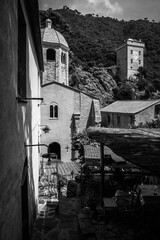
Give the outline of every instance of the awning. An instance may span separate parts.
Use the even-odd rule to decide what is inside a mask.
[[[91,127],[87,129],[89,137],[97,141],[98,142],[108,146],[117,154],[125,159],[125,160],[142,168],[150,171],[155,174],[160,176],[160,129],[147,129],[141,128],[134,129],[112,128],[101,128]]]

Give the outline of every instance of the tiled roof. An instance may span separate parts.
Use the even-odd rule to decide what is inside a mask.
[[[63,176],[69,176],[71,175],[71,171],[73,171],[75,176],[76,175],[80,172],[80,164],[76,162],[60,162],[62,163],[58,163],[58,173]],[[48,174],[48,176],[51,175],[54,171],[55,173],[55,164],[52,163],[51,165],[46,165],[44,168],[44,170],[47,176]]]
[[[117,101],[101,109],[102,112],[106,112],[119,113],[127,113],[134,114],[140,112],[149,107],[158,103],[160,103],[160,100],[151,100],[145,101],[141,100],[137,101],[136,100],[128,101],[129,100],[125,101],[122,100],[118,101]]]
[[[84,145],[84,153],[85,159],[100,159],[100,146]],[[125,162],[125,160],[121,157],[115,154],[111,149],[106,146],[104,146],[104,155],[111,155],[111,156],[113,160],[114,161],[118,163],[123,162]]]
[[[45,42],[53,43],[57,44],[61,44],[68,48],[68,44],[65,39],[62,35],[62,34],[55,30],[56,29],[50,28],[46,28],[41,30],[42,37],[42,41]]]

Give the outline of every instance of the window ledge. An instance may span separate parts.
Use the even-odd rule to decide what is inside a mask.
[[[49,118],[49,120],[59,120],[59,118]]]

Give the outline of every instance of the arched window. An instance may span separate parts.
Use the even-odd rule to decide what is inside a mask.
[[[56,60],[56,53],[54,49],[47,49],[47,60],[54,61]]]
[[[50,118],[53,118],[53,105],[50,105]]]
[[[55,118],[58,118],[58,106],[56,104],[54,108],[55,112]]]
[[[50,118],[55,118],[53,119],[58,118],[58,105],[54,103],[51,105],[50,106]]]

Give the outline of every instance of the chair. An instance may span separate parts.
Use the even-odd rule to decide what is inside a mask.
[[[118,208],[117,209],[117,204],[114,197],[110,198],[103,198],[104,212],[104,216],[106,223],[112,214],[113,217],[114,213],[116,213]]]
[[[116,199],[117,199],[116,201],[118,208],[118,212],[123,213],[135,214],[139,209],[138,208],[138,204],[140,200],[139,199],[140,195],[140,191],[136,192],[138,193],[132,192],[130,195],[126,196],[117,196]]]

